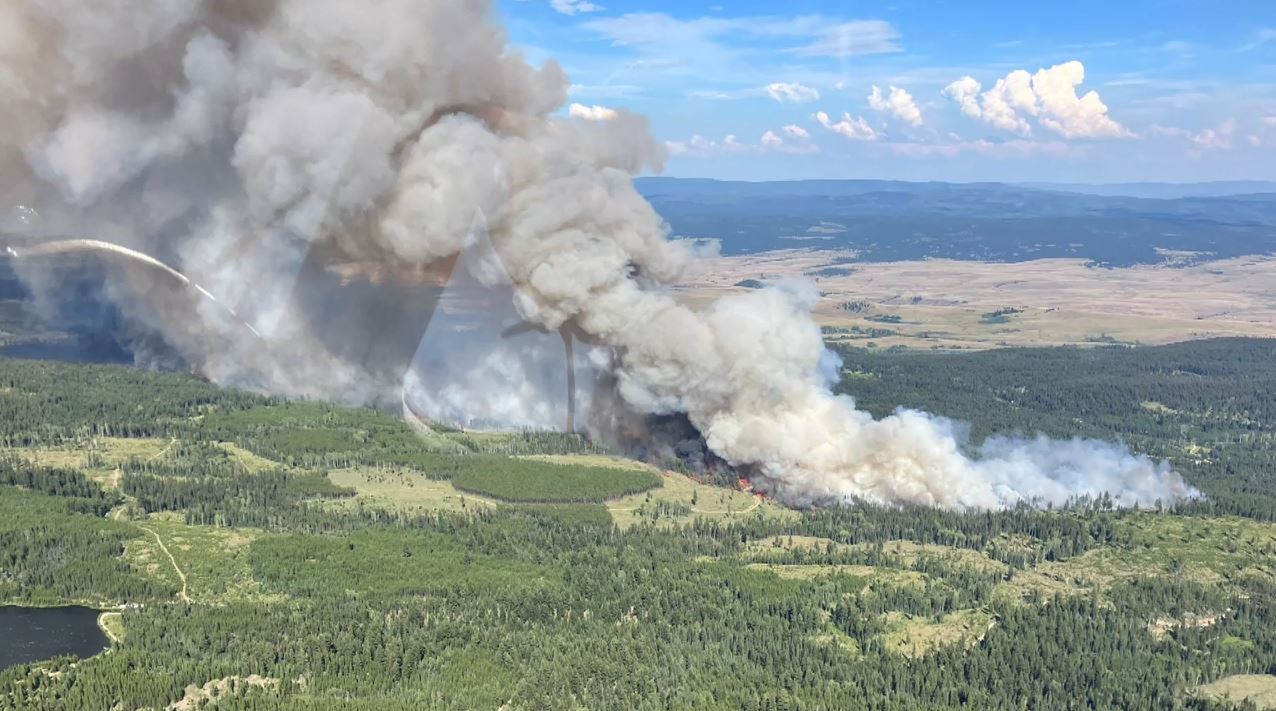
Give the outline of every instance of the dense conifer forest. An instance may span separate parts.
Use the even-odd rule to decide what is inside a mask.
[[[87,660],[59,659],[0,670],[0,709],[163,709],[179,701],[216,709],[1094,709],[1222,709],[1234,706],[1203,687],[1249,675],[1276,675],[1276,344],[1233,340],[1144,349],[1047,349],[955,355],[844,351],[846,392],[879,415],[903,405],[971,421],[973,440],[1010,431],[1124,439],[1137,449],[1172,460],[1209,498],[1168,511],[1114,510],[1107,500],[1081,501],[1066,509],[967,513],[861,506],[794,513],[713,485],[731,477],[695,479],[612,460],[580,438],[535,433],[491,435],[440,430],[423,437],[389,414],[226,391],[192,378],[117,368],[0,360],[0,602],[30,605],[86,604],[121,614],[111,651]],[[727,496],[746,497],[751,506],[726,506]]]

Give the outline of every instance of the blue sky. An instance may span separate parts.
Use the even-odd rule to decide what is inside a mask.
[[[511,40],[535,62],[557,59],[573,79],[572,101],[579,115],[605,120],[606,109],[627,109],[647,115],[657,136],[671,148],[666,174],[755,180],[810,178],[892,178],[918,180],[1191,181],[1276,178],[1276,0],[1074,0],[1067,2],[944,0],[843,1],[499,0]]]

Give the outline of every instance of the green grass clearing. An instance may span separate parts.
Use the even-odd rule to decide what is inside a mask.
[[[888,629],[884,636],[887,649],[895,653],[912,658],[918,657],[942,648],[958,644],[970,646],[979,642],[995,623],[991,613],[979,610],[961,610],[944,616],[938,620],[921,619],[895,612],[886,614]]]
[[[1229,701],[1239,705],[1247,702],[1260,709],[1276,709],[1276,675],[1233,675],[1197,688],[1196,693],[1217,701]]]
[[[432,480],[410,470],[357,467],[329,472],[329,479],[338,486],[351,488],[359,492],[354,498],[330,501],[328,505],[344,508],[363,506],[382,510],[418,513],[433,511],[447,511],[458,512],[499,505],[497,501],[458,491],[447,481]]]
[[[663,475],[663,486],[644,493],[626,497],[608,503],[608,507],[617,525],[625,529],[643,522],[668,525],[689,523],[698,518],[725,520],[742,516],[759,516],[781,520],[796,520],[801,514],[749,493],[700,483],[684,475],[666,471]]]
[[[267,534],[253,529],[241,528],[230,529],[187,525],[178,514],[159,514],[139,523],[158,534],[186,578],[188,596],[192,602],[216,602],[249,601],[270,602],[279,601],[283,597],[264,593],[252,573],[248,558],[249,546]],[[147,537],[153,548],[147,551],[148,573],[153,573],[158,565],[163,580],[180,584],[168,558],[157,546],[153,537]]]
[[[109,490],[118,490],[120,485],[119,466],[133,459],[147,459],[161,455],[172,444],[172,440],[153,438],[135,438],[95,437],[76,444],[66,444],[54,447],[23,447],[7,449],[2,453],[16,456],[37,466],[80,470],[89,479]]]
[[[661,477],[649,471],[609,467],[566,465],[530,459],[512,459],[487,456],[466,458],[463,468],[451,481],[456,489],[508,502],[531,503],[575,503],[600,502],[644,492],[662,485]]]
[[[258,473],[278,468],[282,465],[272,460],[260,456],[232,443],[222,442],[217,445],[231,455],[232,459],[241,465],[251,473]]]
[[[118,644],[124,641],[126,637],[126,633],[123,621],[123,614],[120,612],[103,612],[98,618],[98,626],[113,644]]]

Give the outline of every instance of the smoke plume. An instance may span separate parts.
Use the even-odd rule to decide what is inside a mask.
[[[598,121],[560,116],[569,83],[556,63],[533,68],[509,44],[484,0],[6,0],[0,11],[0,166],[7,201],[44,215],[39,234],[93,238],[129,248],[171,266],[210,295],[178,306],[152,305],[136,311],[217,381],[351,401],[398,400],[404,373],[378,350],[382,343],[419,339],[417,305],[438,301],[463,252],[488,247],[499,255],[500,273],[460,266],[483,286],[507,285],[517,317],[541,333],[572,332],[595,346],[584,358],[602,373],[589,419],[594,427],[634,430],[643,419],[682,413],[718,458],[749,470],[759,484],[794,505],[871,501],[982,509],[1110,492],[1120,504],[1170,502],[1196,494],[1165,466],[1102,442],[994,439],[971,452],[955,424],[919,412],[901,412],[878,422],[829,390],[838,369],[809,313],[812,294],[777,288],[724,298],[703,312],[676,301],[670,287],[696,265],[692,247],[668,239],[661,221],[632,185],[633,174],[662,168],[663,150],[641,117],[619,110]],[[517,391],[521,384],[479,378],[437,395],[438,407],[504,412],[514,406],[491,402],[498,389]],[[351,285],[412,284],[406,295],[347,306]],[[475,358],[508,374],[507,360]]]

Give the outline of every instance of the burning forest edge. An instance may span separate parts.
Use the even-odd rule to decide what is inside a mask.
[[[1002,438],[969,448],[959,424],[912,410],[874,419],[831,391],[838,368],[809,312],[815,296],[807,286],[784,287],[725,297],[700,312],[678,302],[669,287],[696,265],[695,245],[668,239],[666,226],[634,187],[633,174],[661,168],[664,151],[640,116],[621,111],[602,120],[558,117],[569,82],[552,60],[537,69],[509,49],[485,2],[395,0],[356,10],[346,3],[274,0],[247,12],[236,3],[189,3],[154,12],[123,6],[96,15],[100,33],[139,27],[131,45],[107,47],[86,40],[77,16],[55,13],[35,2],[9,3],[3,9],[5,24],[51,41],[22,46],[3,65],[14,91],[3,108],[13,130],[0,139],[0,172],[22,201],[17,220],[36,238],[43,229],[100,235],[99,248],[129,254],[196,287],[205,298],[165,300],[134,270],[108,272],[103,294],[121,307],[127,327],[156,335],[215,382],[348,402],[399,402],[405,374],[420,364],[449,371],[447,380],[422,376],[424,409],[437,418],[519,423],[576,422],[576,398],[547,397],[543,388],[565,376],[575,392],[578,336],[593,346],[579,358],[595,374],[582,408],[593,438],[668,449],[647,426],[652,416],[684,415],[708,450],[784,502],[797,506],[867,501],[988,510],[1107,493],[1127,507],[1190,499],[1198,494],[1165,465],[1105,442]],[[462,324],[431,333],[434,312],[451,308],[480,325],[563,335],[568,367],[546,374],[540,344],[488,348]],[[50,294],[47,271],[21,269],[36,295]],[[467,281],[466,297],[449,304],[446,292],[455,278]],[[364,264],[364,274],[353,280],[336,266]],[[143,76],[129,69],[139,60],[158,70]],[[514,318],[496,319],[469,299]],[[244,324],[261,338],[240,338]]]

